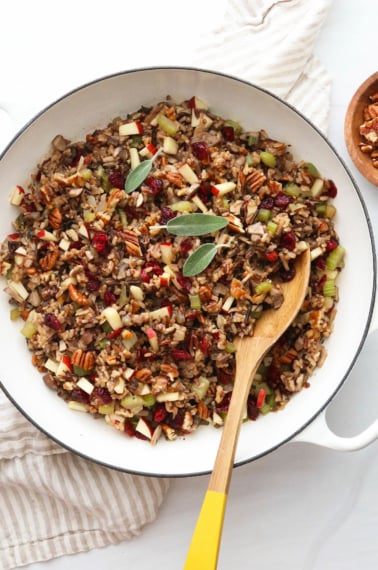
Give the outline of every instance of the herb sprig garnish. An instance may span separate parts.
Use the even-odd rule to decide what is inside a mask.
[[[166,228],[168,232],[174,235],[190,237],[206,235],[211,234],[224,228],[228,225],[229,221],[224,217],[211,214],[203,214],[196,213],[182,215],[169,220],[165,226],[153,226],[156,228]],[[227,244],[221,244],[205,243],[196,249],[188,258],[184,264],[183,269],[183,275],[187,277],[194,276],[200,273],[210,265],[220,247],[227,247]],[[153,163],[163,150],[163,148],[159,148],[152,158],[143,161],[133,170],[128,175],[125,182],[125,189],[126,193],[130,193],[137,189],[148,176],[152,169]]]
[[[125,184],[125,192],[130,193],[137,189],[143,182],[148,176],[151,171],[153,164],[156,159],[163,150],[163,148],[159,148],[155,154],[149,159],[143,161],[134,169],[129,173],[126,179]]]
[[[193,237],[211,234],[225,228],[229,222],[227,218],[213,214],[208,214],[195,213],[191,214],[184,214],[169,220],[166,225],[154,226],[152,228],[166,229],[170,233],[177,236]],[[183,268],[183,275],[187,277],[195,276],[208,267],[214,258],[219,248],[229,246],[226,244],[222,244],[204,243],[191,253],[186,261]]]

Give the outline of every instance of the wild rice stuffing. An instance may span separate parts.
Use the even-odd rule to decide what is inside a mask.
[[[238,123],[218,117],[197,96],[176,105],[168,96],[166,101],[114,120],[107,126],[88,134],[84,141],[72,142],[59,135],[53,140],[51,153],[36,169],[26,190],[19,185],[13,189],[10,202],[20,210],[13,231],[0,246],[0,263],[11,305],[11,319],[23,319],[22,331],[35,364],[46,383],[75,410],[90,412],[126,434],[156,443],[162,433],[169,441],[194,431],[202,424],[223,425],[230,398],[234,371],[234,335],[250,335],[261,312],[268,307],[278,308],[282,301],[280,282],[294,278],[293,260],[309,245],[313,264],[308,295],[295,322],[264,359],[256,375],[248,402],[247,414],[250,419],[283,408],[293,394],[308,386],[311,373],[325,358],[324,340],[331,332],[338,292],[335,280],[343,264],[344,251],[335,232],[333,220],[336,210],[331,202],[337,192],[334,182],[321,176],[313,164],[294,161],[288,143],[272,140],[264,130],[246,133]],[[203,236],[173,236],[164,225],[173,218],[194,213],[217,215],[228,219],[226,228]],[[204,242],[220,246],[210,264],[192,277],[184,276],[183,264]],[[161,149],[147,176],[135,191],[125,192],[125,178],[143,162],[150,159]]]

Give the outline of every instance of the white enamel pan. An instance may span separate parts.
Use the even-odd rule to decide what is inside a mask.
[[[313,162],[324,175],[334,181],[338,189],[336,226],[342,243],[347,250],[346,265],[339,280],[340,298],[333,332],[326,344],[328,356],[324,364],[311,378],[311,387],[295,395],[284,410],[243,424],[236,456],[237,465],[255,460],[291,441],[310,442],[336,449],[355,450],[372,442],[378,436],[378,420],[357,436],[350,438],[339,438],[327,427],[324,411],[346,380],[373,325],[372,318],[376,292],[376,258],[370,221],[360,193],[341,159],[322,133],[293,108],[265,90],[236,78],[203,70],[184,68],[151,68],[130,71],[102,78],[72,91],[39,113],[19,132],[3,152],[0,162],[1,201],[0,231],[1,239],[12,230],[10,224],[16,212],[9,204],[9,190],[16,184],[27,185],[29,173],[48,151],[50,142],[58,133],[70,139],[78,139],[94,129],[105,125],[112,118],[157,102],[169,94],[177,101],[196,95],[203,99],[220,115],[239,121],[248,130],[266,129],[273,138],[291,143],[295,158]],[[10,323],[8,296],[0,291],[0,379],[2,388],[17,408],[38,428],[62,446],[93,461],[122,471],[159,476],[178,476],[203,474],[211,471],[221,432],[211,427],[202,427],[189,437],[172,442],[161,441],[154,447],[140,440],[128,438],[89,415],[69,410],[64,402],[43,383],[40,373],[33,367],[18,323]]]

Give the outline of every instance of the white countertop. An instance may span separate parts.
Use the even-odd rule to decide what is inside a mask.
[[[245,568],[264,570],[288,569],[293,570],[372,570],[378,568],[378,545],[377,540],[378,518],[378,441],[364,449],[353,453],[332,451],[306,444],[290,444],[253,463],[234,470],[227,509],[218,570]],[[40,37],[41,25],[33,41],[33,21],[29,21],[29,10],[41,2],[25,2],[22,19],[18,2],[3,2],[0,10],[13,25],[4,26],[0,47],[4,55],[0,64],[1,75],[0,108],[4,96],[15,103],[13,119],[20,125],[36,110],[71,87],[64,88],[64,68],[60,71],[61,85],[57,80],[48,92],[43,92],[37,100],[38,86],[49,71],[37,64],[43,49],[54,50],[54,42],[74,43],[75,49],[68,50],[67,65],[83,69],[83,80],[92,75],[95,64],[90,58],[90,42],[96,40],[83,10],[79,15],[86,40],[70,36],[70,21],[78,15],[67,13],[76,4],[69,1],[57,6],[46,2],[38,12],[56,24],[55,33],[47,27],[45,37]],[[377,70],[377,37],[378,3],[370,0],[335,0],[317,43],[316,53],[328,69],[333,82],[329,137],[356,179],[369,211],[378,242],[378,190],[361,177],[349,159],[343,139],[343,126],[346,107],[355,90],[364,79]],[[208,477],[172,479],[170,491],[156,521],[145,528],[140,537],[118,545],[30,566],[30,570],[66,570],[116,568],[147,570],[158,569],[177,570],[182,566],[207,484]],[[377,417],[378,385],[377,331],[369,337],[345,386],[329,408],[328,422],[339,435],[353,435]],[[103,17],[98,11],[104,41],[111,41],[111,34],[127,34],[132,21],[118,23],[116,18]],[[154,65],[151,40],[151,60],[140,55],[147,40],[142,36],[135,48],[139,54],[137,64]],[[24,47],[24,58],[18,44],[25,30],[31,43]],[[199,10],[200,3],[185,3],[185,10]],[[201,29],[201,18],[211,13],[198,11],[198,24]],[[99,4],[87,3],[88,11],[92,11]],[[162,20],[157,27],[170,33]],[[126,52],[124,68],[128,66]],[[193,30],[194,41],[198,30]],[[177,29],[172,35],[177,39]],[[110,72],[116,69],[110,64]]]

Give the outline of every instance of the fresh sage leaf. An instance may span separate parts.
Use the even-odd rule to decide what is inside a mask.
[[[191,277],[196,275],[200,273],[209,266],[212,261],[217,253],[218,247],[212,243],[205,243],[197,248],[187,259],[183,267],[183,275],[186,277]]]
[[[148,176],[151,171],[154,161],[163,150],[161,147],[153,156],[151,159],[147,159],[143,161],[133,170],[129,173],[126,179],[125,184],[125,189],[126,193],[130,193],[137,189]]]
[[[184,214],[176,217],[168,221],[166,227],[169,232],[170,233],[177,236],[199,236],[209,234],[224,228],[228,225],[229,221],[225,217],[209,214],[193,213],[195,214]]]

